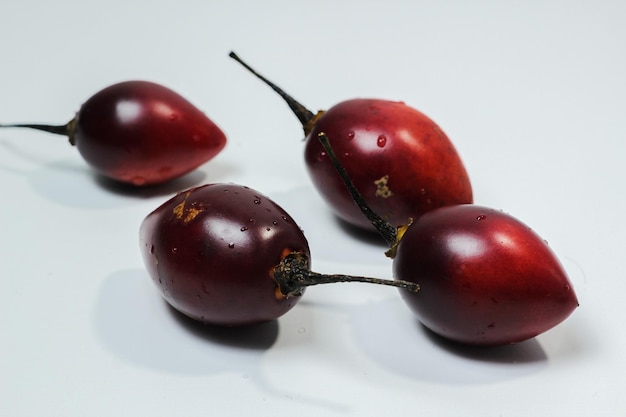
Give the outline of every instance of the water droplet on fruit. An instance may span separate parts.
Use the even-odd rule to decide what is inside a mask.
[[[199,134],[195,134],[192,136],[192,140],[195,142],[200,142],[202,138],[203,137]]]
[[[386,145],[387,141],[387,139],[385,135],[380,135],[377,139],[377,145],[382,148],[383,147]]]
[[[325,151],[321,151],[318,155],[318,161],[322,161],[326,156],[326,152]]]
[[[370,131],[371,129],[370,125],[369,127],[368,125],[366,128],[366,131]]]
[[[248,227],[246,226],[244,226],[240,229],[243,233],[243,231],[247,231],[248,229]]]
[[[278,223],[278,222],[274,220],[273,222],[272,220],[273,225],[277,225]]]
[[[150,252],[152,254],[154,254],[155,250],[155,249],[154,245],[151,245]]]
[[[171,247],[171,252],[174,254],[176,254],[178,249],[177,247],[173,247],[172,249]]]
[[[169,118],[170,121],[174,121],[178,119],[178,115],[174,113],[173,113],[171,114],[170,114],[168,118]]]
[[[281,216],[284,221],[288,223],[289,223],[289,221],[287,217],[283,215],[284,216]]]
[[[355,132],[353,131],[349,131],[347,135],[348,140],[353,140],[355,136]]]
[[[427,193],[427,192],[425,188],[421,188],[420,190],[420,194],[422,195],[426,195]]]
[[[261,200],[259,199],[254,199],[254,201],[253,201],[255,205],[257,205],[261,204]]]
[[[270,231],[271,230],[270,227],[266,227],[266,231]]]
[[[228,248],[233,249],[235,246],[235,244],[233,243],[229,243],[228,246]]]
[[[486,219],[486,215],[479,215],[476,217],[476,221],[477,219],[478,221]]]

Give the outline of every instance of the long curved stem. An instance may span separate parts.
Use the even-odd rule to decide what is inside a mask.
[[[34,124],[21,123],[19,124],[0,124],[0,128],[26,128],[38,130],[60,135],[69,136],[70,134],[70,128],[71,122],[64,125],[56,125]]]
[[[398,243],[398,230],[388,222],[383,219],[376,213],[372,210],[354,184],[349,175],[338,159],[332,147],[326,134],[321,132],[318,137],[333,165],[346,186],[351,196],[362,212],[372,224],[391,249]]]
[[[285,101],[302,125],[305,130],[305,134],[308,134],[307,127],[309,125],[310,121],[314,119],[316,115],[305,107],[282,89],[259,73],[242,60],[235,52],[231,51],[228,55],[254,75],[275,91]]]
[[[278,266],[274,270],[274,279],[278,284],[281,291],[285,296],[292,296],[301,294],[305,287],[322,284],[345,282],[357,282],[391,286],[414,292],[418,292],[420,288],[419,284],[407,281],[399,280],[391,280],[369,277],[338,274],[322,274],[311,271],[308,266],[308,258],[302,253],[296,252],[292,252],[282,259]]]

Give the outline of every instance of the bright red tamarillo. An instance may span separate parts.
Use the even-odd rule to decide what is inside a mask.
[[[84,160],[99,174],[117,181],[139,186],[163,183],[186,174],[216,156],[226,146],[226,136],[215,123],[184,97],[164,86],[149,81],[125,81],[106,87],[89,98],[80,108],[73,119],[65,125],[19,124],[7,124],[0,127],[25,127],[68,136],[71,144],[76,146]]]
[[[455,147],[440,127],[426,115],[402,102],[369,98],[352,99],[341,102],[324,111],[314,114],[273,83],[258,73],[239,58],[234,52],[229,55],[267,84],[283,98],[302,124],[306,136],[305,162],[314,186],[338,216],[347,222],[361,228],[372,230],[372,226],[355,205],[341,180],[337,176],[318,140],[318,134],[323,131],[328,135],[338,158],[369,205],[384,219],[395,226],[405,224],[409,218],[416,218],[429,211],[443,206],[473,202],[472,188],[466,169]]]
[[[301,298],[305,287],[325,283],[356,281],[395,286],[417,291],[419,287],[413,283],[364,277],[319,274],[311,271],[309,245],[302,231],[289,214],[267,196],[247,187],[234,184],[209,184],[183,191],[166,202],[146,217],[140,228],[140,247],[147,270],[168,303],[178,311],[196,320],[214,325],[231,326],[249,325],[276,319],[291,309]]]
[[[403,298],[423,325],[442,337],[465,344],[493,346],[520,342],[545,332],[566,319],[578,305],[577,297],[566,273],[547,243],[521,221],[500,211],[470,204],[441,207],[424,214],[408,225],[396,228],[377,215],[367,204],[341,165],[325,135],[321,134],[319,138],[335,168],[358,206],[391,247],[387,253],[393,260],[394,278],[420,284],[420,293],[401,292]]]
[[[424,325],[436,333],[449,339],[469,344],[495,345],[519,342],[543,333],[566,319],[578,305],[577,297],[564,269],[545,241],[527,226],[513,217],[500,211],[475,205],[459,205],[440,208],[425,214],[409,227],[402,237],[393,262],[394,277],[420,284],[422,291],[419,295],[402,292],[403,298]]]

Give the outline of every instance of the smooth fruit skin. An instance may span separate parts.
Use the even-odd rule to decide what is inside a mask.
[[[339,103],[326,111],[315,121],[306,139],[305,160],[313,184],[339,217],[349,223],[364,229],[374,230],[372,226],[351,198],[343,182],[335,171],[318,139],[319,132],[326,133],[336,154],[355,185],[373,210],[394,226],[406,225],[410,218],[416,218],[429,211],[442,206],[471,203],[473,199],[471,184],[465,168],[453,144],[442,130],[427,116],[403,103],[377,99],[354,99]]]
[[[243,186],[232,184],[209,184],[180,193],[165,203],[145,218],[140,229],[140,247],[147,270],[167,302],[178,311],[196,320],[206,323],[229,326],[246,325],[272,320],[284,314],[296,304],[300,296],[284,297],[272,276],[273,269],[289,252],[300,252],[310,257],[308,243],[301,230],[290,216],[279,206],[263,194]]]
[[[202,112],[179,94],[161,85],[145,81],[127,81],[112,85],[96,93],[82,105],[76,117],[70,139],[77,147],[83,158],[100,174],[118,181],[139,186],[162,183],[188,173],[214,157],[226,146],[226,135]]]
[[[402,290],[403,297],[422,323],[436,334],[461,343],[479,345],[498,345],[520,342],[544,332],[566,319],[578,305],[577,297],[564,270],[546,242],[520,221],[500,211],[474,205],[463,205],[441,208],[424,215],[408,228],[401,240],[393,264],[395,278],[419,283],[422,291],[412,294]]]

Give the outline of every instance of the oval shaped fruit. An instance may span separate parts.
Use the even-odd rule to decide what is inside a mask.
[[[168,303],[183,314],[202,322],[221,325],[241,325],[259,323],[277,318],[292,308],[299,299],[299,295],[287,296],[282,293],[273,277],[274,268],[290,253],[304,254],[307,260],[310,255],[308,243],[302,232],[288,213],[267,197],[249,188],[233,184],[209,184],[180,193],[149,214],[141,225],[140,236],[143,259],[151,277]]]
[[[366,230],[374,230],[371,224],[354,204],[342,181],[338,178],[332,165],[324,156],[325,152],[318,140],[318,134],[322,132],[327,134],[338,157],[355,185],[361,192],[366,202],[384,219],[395,226],[406,224],[410,218],[416,218],[433,209],[448,205],[473,203],[473,195],[470,180],[461,158],[451,141],[438,125],[423,113],[401,102],[369,98],[346,100],[326,110],[314,114],[275,84],[254,70],[232,51],[230,56],[259,78],[283,98],[303,126],[306,137],[305,162],[313,184],[338,217],[353,225]]]
[[[355,204],[329,159],[324,157],[325,151],[318,139],[318,134],[324,132],[328,135],[335,153],[368,204],[380,217],[395,226],[406,224],[410,218],[416,218],[429,211],[442,206],[471,203],[473,199],[471,184],[466,170],[453,144],[442,130],[427,116],[403,103],[376,99],[355,99],[342,102],[330,108],[317,119],[306,139],[305,160],[313,184],[339,217],[351,224],[370,230],[372,225]]]
[[[327,275],[311,271],[308,243],[301,230],[291,217],[278,205],[262,194],[247,187],[233,184],[209,184],[182,192],[166,202],[146,217],[140,228],[140,247],[147,270],[168,303],[178,311],[198,321],[225,326],[248,325],[276,319],[291,309],[301,297],[306,286],[340,282],[364,282],[398,287],[417,292],[420,286],[410,282],[337,274]]]
[[[348,190],[355,203],[391,248],[385,253],[393,259],[394,277],[405,282],[412,282],[421,287],[420,293],[402,292],[404,299],[424,325],[438,335],[460,343],[491,346],[520,342],[546,331],[565,320],[579,304],[568,277],[557,259],[545,242],[527,226],[510,215],[489,208],[468,204],[443,207],[428,212],[409,224],[396,228],[381,218],[368,205],[341,164],[325,133],[320,133],[318,137],[337,173]]]
[[[394,276],[399,279],[419,283],[422,291],[412,294],[402,290],[402,296],[421,322],[436,334],[461,343],[480,345],[499,345],[519,342],[543,333],[566,319],[578,305],[577,298],[565,271],[545,241],[523,223],[509,215],[496,210],[474,205],[462,205],[441,208],[423,215],[408,228],[400,240],[393,263]]]
[[[27,127],[68,136],[71,144],[75,145],[86,162],[100,174],[114,180],[139,186],[162,183],[181,176],[197,168],[218,154],[226,146],[226,137],[217,125],[195,106],[179,94],[164,86],[149,81],[125,81],[107,87],[93,95],[81,106],[74,119],[65,125],[59,126],[32,124],[22,124],[2,125],[2,127]]]

